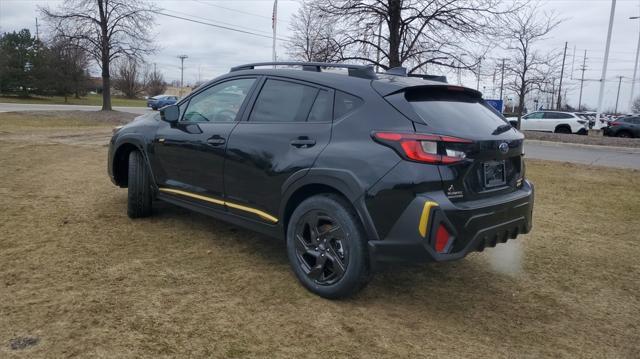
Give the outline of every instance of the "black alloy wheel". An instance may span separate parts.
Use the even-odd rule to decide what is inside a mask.
[[[357,292],[367,284],[371,277],[367,242],[365,233],[361,223],[351,204],[341,195],[325,193],[310,197],[301,202],[292,213],[287,226],[287,252],[292,270],[302,285],[312,292],[325,298],[334,299],[347,297]]]
[[[331,285],[340,280],[345,274],[348,264],[348,249],[344,231],[334,218],[319,210],[312,210],[303,216],[296,226],[295,235],[295,242],[296,256],[302,270],[308,278],[321,285]]]

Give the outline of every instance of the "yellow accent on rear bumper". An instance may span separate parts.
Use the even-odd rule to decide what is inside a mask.
[[[426,201],[424,204],[423,210],[420,218],[418,230],[420,234],[422,237],[426,237],[429,221],[431,209],[438,206],[438,203],[431,201]]]
[[[267,213],[260,210],[245,206],[217,199],[188,192],[174,189],[166,188],[159,188],[159,191],[164,192],[181,195],[224,206],[255,214],[264,219],[271,222],[275,223],[279,222],[277,218]]]

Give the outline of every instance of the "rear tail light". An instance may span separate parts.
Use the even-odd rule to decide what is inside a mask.
[[[377,141],[393,148],[401,155],[406,158],[414,161],[432,164],[450,164],[462,161],[466,157],[466,153],[458,149],[448,148],[448,144],[467,144],[472,143],[472,141],[455,137],[427,134],[384,132],[373,132],[373,138]]]
[[[448,251],[451,236],[444,225],[440,224],[436,232],[435,239],[435,248],[436,252],[440,253],[444,253]]]
[[[619,122],[618,122],[613,122],[609,125],[612,126],[618,126],[623,124]]]

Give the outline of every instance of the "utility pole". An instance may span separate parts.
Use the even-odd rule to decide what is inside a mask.
[[[570,80],[573,80],[574,66],[575,62],[575,58],[576,46],[574,45],[573,53],[572,58],[572,63],[571,67]]]
[[[555,94],[555,78],[553,78],[552,81],[551,99],[551,104],[550,109],[552,109],[554,108]]]
[[[502,58],[501,75],[500,95],[500,97],[501,101],[503,98],[504,77],[505,69],[505,58]]]
[[[482,58],[481,56],[478,60],[478,65],[477,82],[477,86],[476,90],[478,90],[479,92],[480,84],[480,80],[481,62]]]
[[[587,51],[585,49],[584,53],[583,62],[581,69],[582,75],[581,73],[580,87],[579,100],[578,111],[581,111],[581,102],[583,90],[584,76],[584,75],[586,68],[586,55]]]
[[[36,16],[35,20],[36,32],[36,39],[39,40],[39,30],[38,19]]]
[[[178,57],[181,61],[181,75],[180,88],[179,93],[180,91],[180,97],[182,94],[182,89],[184,86],[184,81],[183,83],[184,77],[183,78],[184,70],[184,60],[189,57],[188,56],[183,54],[184,55],[179,55]]]
[[[634,69],[633,75],[631,83],[631,88],[629,102],[629,113],[633,112],[633,108],[632,110],[633,105],[634,97],[633,99],[634,94],[636,79],[638,64],[639,57],[640,53],[640,32],[639,32],[637,48],[636,49],[636,53]],[[635,16],[633,17],[629,17],[629,19],[640,19],[640,16]]]
[[[277,25],[277,17],[278,1],[274,0],[274,7],[273,5],[272,21],[273,38],[272,47],[272,61],[275,62],[277,61],[276,48]],[[275,64],[273,67],[276,68]]]
[[[376,70],[374,71],[378,72],[379,71],[380,55],[381,38],[382,24],[383,19],[381,16],[378,28],[377,50],[376,53]]]
[[[157,69],[155,61],[153,65],[154,65],[154,73],[157,73]]]
[[[620,92],[621,83],[623,76],[618,76],[619,80],[619,82],[617,92],[615,108],[614,113],[617,114],[618,104]]]
[[[564,52],[560,77],[559,85],[558,90],[558,97],[556,105],[557,109],[557,110],[561,110],[561,101],[562,85],[564,70],[566,55],[568,42],[565,42]]]
[[[594,130],[600,130],[601,128],[600,118],[602,113],[602,107],[604,95],[605,82],[608,63],[609,54],[611,39],[612,30],[615,12],[616,0],[612,0],[611,5],[610,17],[609,21],[606,44],[605,47],[604,61],[601,74],[600,81],[600,86],[599,91],[597,112],[596,119],[594,126]]]

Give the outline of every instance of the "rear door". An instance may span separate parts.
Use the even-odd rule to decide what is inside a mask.
[[[303,173],[313,166],[314,161],[330,139],[333,114],[334,90],[312,84],[288,79],[271,77],[264,80],[253,104],[244,119],[234,129],[229,139],[224,172],[225,190],[229,210],[237,214],[261,221],[272,223],[278,222],[278,214],[283,185],[287,179],[295,173]]]
[[[514,191],[521,186],[524,173],[523,158],[523,135],[511,127],[505,119],[481,99],[477,93],[438,89],[418,90],[404,95],[423,122],[415,124],[416,132],[449,136],[470,141],[466,143],[443,143],[438,150],[445,155],[464,152],[464,160],[453,164],[438,165],[446,195],[453,201],[474,200]]]

